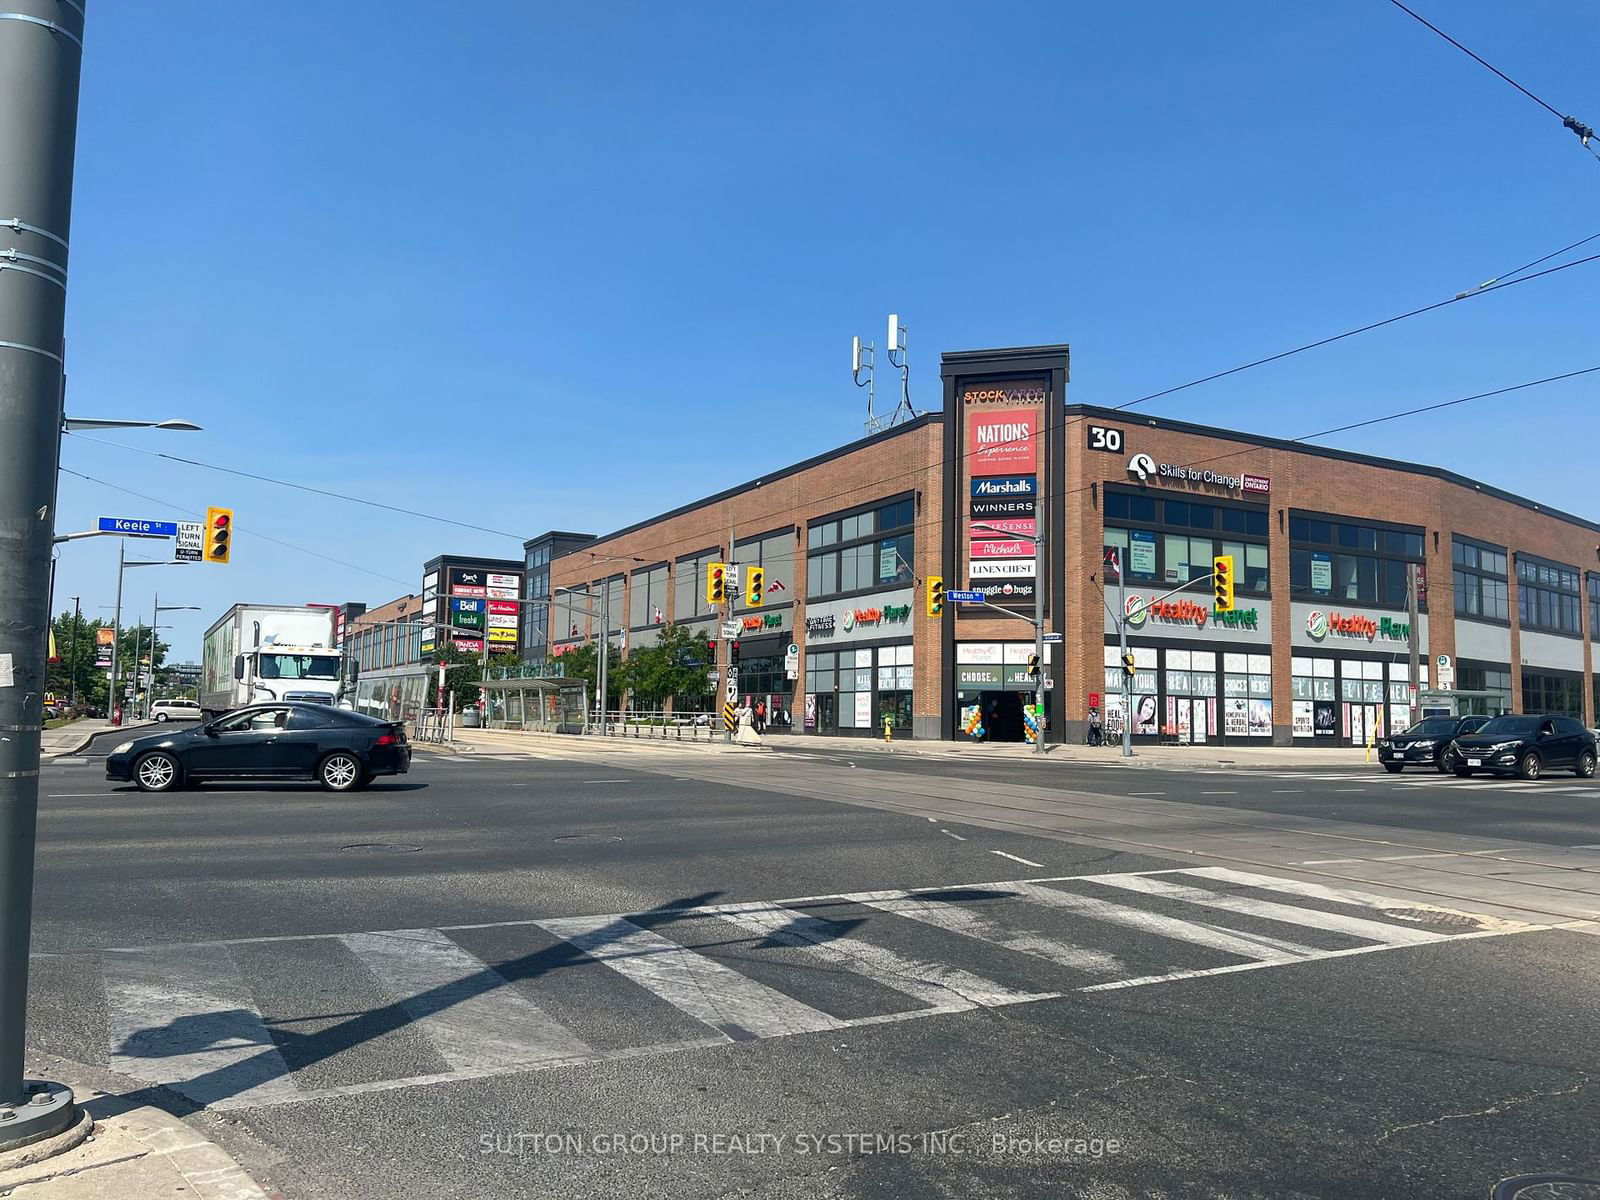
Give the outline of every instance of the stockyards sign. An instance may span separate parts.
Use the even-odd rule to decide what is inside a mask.
[[[1252,600],[1249,607],[1240,607],[1231,612],[1221,613],[1197,599],[1178,597],[1157,598],[1142,592],[1128,594],[1125,602],[1128,627],[1150,636],[1191,641],[1244,642],[1265,643],[1270,640],[1272,623],[1270,601]],[[1105,633],[1115,634],[1116,626],[1108,610],[1105,617]]]
[[[1408,644],[1412,628],[1406,614],[1365,612],[1296,604],[1291,617],[1293,638],[1297,644],[1314,646],[1343,645],[1355,646],[1372,645],[1399,647]],[[1418,638],[1425,651],[1427,644],[1426,616],[1419,618]]]
[[[1234,492],[1261,494],[1270,493],[1270,477],[1244,473],[1234,474],[1201,466],[1156,462],[1148,453],[1139,453],[1132,456],[1127,463],[1127,474],[1141,484],[1152,482],[1171,482],[1212,487]]]

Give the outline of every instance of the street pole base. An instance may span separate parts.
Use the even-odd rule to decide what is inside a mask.
[[[10,1104],[0,1102],[0,1152],[10,1151],[55,1136],[70,1127],[78,1117],[73,1092],[63,1084],[42,1080],[24,1079],[22,1087],[28,1098],[26,1103]]]

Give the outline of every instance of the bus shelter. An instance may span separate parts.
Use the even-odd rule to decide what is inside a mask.
[[[488,728],[578,734],[584,733],[588,691],[583,680],[563,677],[514,677],[486,680],[480,684],[485,698],[485,718]]]

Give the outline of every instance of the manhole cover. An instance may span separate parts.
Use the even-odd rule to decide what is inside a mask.
[[[386,853],[411,853],[420,851],[421,846],[413,844],[373,842],[375,843],[355,843],[342,846],[341,850],[345,852],[377,854]]]
[[[617,843],[623,840],[620,836],[593,834],[560,835],[552,840],[557,843],[570,844],[594,844]]]
[[[1380,909],[1384,916],[1414,924],[1442,928],[1465,929],[1476,929],[1481,924],[1478,920],[1467,914],[1408,908],[1409,909]]]

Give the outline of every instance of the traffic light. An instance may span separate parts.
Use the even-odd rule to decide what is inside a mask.
[[[745,602],[748,607],[760,607],[764,602],[764,567],[756,565],[746,567],[746,589]]]
[[[707,654],[706,665],[713,668],[715,667],[717,660],[717,643],[714,639],[706,641],[706,650]]]
[[[927,593],[926,598],[926,615],[931,618],[941,618],[944,608],[944,581],[942,577],[936,576],[929,576],[926,582]]]
[[[230,557],[233,510],[214,506],[208,508],[205,523],[203,558],[205,562],[227,563]]]
[[[1235,598],[1234,556],[1230,555],[1215,556],[1213,561],[1214,573],[1214,610],[1218,612],[1230,612],[1234,610]]]
[[[737,667],[740,655],[740,642],[737,640],[731,640],[729,644],[730,648],[730,666]]]
[[[710,562],[708,566],[705,597],[708,605],[717,606],[725,603],[727,596],[727,571],[726,564],[721,562]]]
[[[1028,661],[1028,669],[1027,673],[1030,678],[1037,679],[1040,673],[1040,656],[1037,654],[1030,654]]]
[[[1131,651],[1124,654],[1121,659],[1122,668],[1125,676],[1131,679],[1135,674],[1135,662],[1134,655]]]

